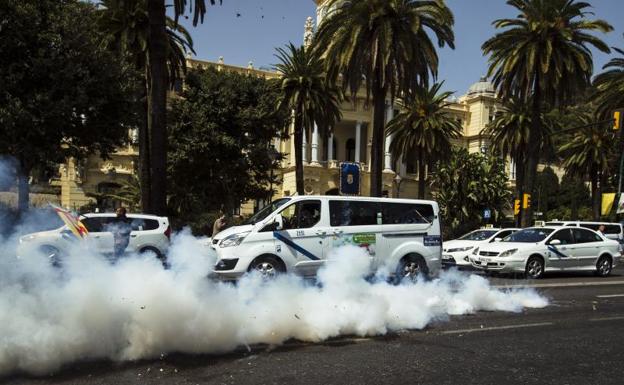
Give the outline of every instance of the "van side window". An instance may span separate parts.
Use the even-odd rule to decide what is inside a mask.
[[[321,202],[317,200],[313,201],[301,201],[293,204],[284,209],[281,213],[284,224],[283,230],[311,228],[319,222],[321,217]]]
[[[622,230],[620,226],[618,225],[606,225],[604,234],[617,235],[621,234]]]
[[[354,226],[377,225],[377,218],[381,216],[380,207],[380,203],[376,202],[356,201],[329,201],[330,215],[330,226]]]
[[[398,203],[382,203],[383,224],[421,224],[432,223],[434,220],[434,211],[432,205],[422,204]]]

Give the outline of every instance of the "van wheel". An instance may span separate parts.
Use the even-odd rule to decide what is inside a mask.
[[[146,247],[142,249],[138,252],[141,254],[148,252],[155,254],[156,258],[160,260],[164,267],[167,267],[167,263],[166,258],[159,250],[153,247]]]
[[[277,275],[285,273],[285,269],[282,264],[277,258],[271,256],[257,257],[249,266],[248,272],[257,272],[264,278],[270,279],[271,278],[275,278]]]
[[[48,259],[51,265],[56,268],[61,268],[61,254],[58,248],[50,245],[43,245],[39,248],[39,252]]]
[[[598,260],[596,266],[596,275],[601,277],[605,277],[609,276],[612,270],[612,262],[610,257],[605,255],[602,255]]]
[[[536,256],[533,256],[529,258],[526,266],[525,273],[527,277],[533,279],[537,279],[542,277],[544,272],[544,262],[541,258]]]
[[[395,283],[399,283],[405,280],[411,281],[415,281],[419,275],[423,275],[426,279],[428,276],[428,269],[422,257],[418,256],[405,256],[399,263],[396,270],[395,275]]]

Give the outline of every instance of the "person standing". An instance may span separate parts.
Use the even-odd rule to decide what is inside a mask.
[[[603,226],[602,223],[598,228],[597,232],[601,235],[604,236],[605,228],[606,228],[604,224]]]
[[[225,228],[227,224],[227,221],[224,214],[220,213],[221,215],[215,221],[213,225],[212,233],[212,237],[214,237],[215,236]]]
[[[124,254],[127,247],[129,243],[131,231],[132,231],[131,224],[129,219],[126,215],[126,209],[123,207],[121,207],[116,210],[116,216],[114,220],[108,225],[108,229],[112,232],[114,241],[114,256],[116,259],[120,257]]]

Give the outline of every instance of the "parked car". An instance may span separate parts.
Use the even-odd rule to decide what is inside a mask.
[[[600,276],[608,276],[614,267],[619,263],[622,253],[622,245],[616,241],[609,239],[590,229],[579,227],[553,226],[527,228],[516,232],[499,242],[482,245],[474,250],[470,258],[473,267],[486,271],[506,273],[525,273],[528,278],[541,278],[545,272],[568,271],[593,271]]]
[[[332,249],[345,245],[354,245],[365,249],[369,255],[371,273],[381,266],[389,267],[392,274],[398,280],[419,275],[437,274],[441,266],[441,240],[439,210],[437,202],[421,200],[327,196],[297,196],[276,200],[241,225],[228,228],[211,239],[218,258],[214,271],[217,277],[223,279],[235,279],[250,271],[255,271],[269,277],[279,273],[290,272],[307,277],[316,275],[318,269],[325,264]]]
[[[445,241],[442,256],[442,263],[443,267],[449,267],[456,266],[459,268],[471,268],[472,266],[469,257],[474,249],[480,245],[499,241],[520,229],[514,228],[486,228],[472,231],[454,240]]]
[[[612,239],[624,244],[624,229],[621,223],[616,223],[602,222],[580,221],[553,221],[544,223],[547,226],[569,226],[584,227],[596,231],[598,230],[600,226],[604,226],[606,228],[603,232],[605,237]]]
[[[138,214],[127,214],[131,224],[130,242],[125,252],[136,253],[153,252],[159,259],[164,260],[168,248],[171,231],[168,218],[150,215]],[[17,253],[19,258],[34,252],[44,253],[53,263],[58,263],[62,256],[67,255],[71,244],[77,240],[66,226],[52,230],[28,234],[20,237]],[[104,254],[113,254],[114,249],[113,234],[106,229],[108,223],[115,218],[115,213],[89,213],[80,216],[79,218],[89,232],[86,240],[95,251]]]

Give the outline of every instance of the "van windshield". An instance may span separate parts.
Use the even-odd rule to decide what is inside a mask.
[[[255,224],[263,220],[280,207],[282,206],[290,200],[290,198],[282,198],[272,202],[271,204],[266,206],[251,217],[242,223],[244,225]]]
[[[541,242],[549,235],[554,231],[553,229],[543,228],[528,228],[513,233],[502,240],[502,242],[511,242],[534,243]]]

